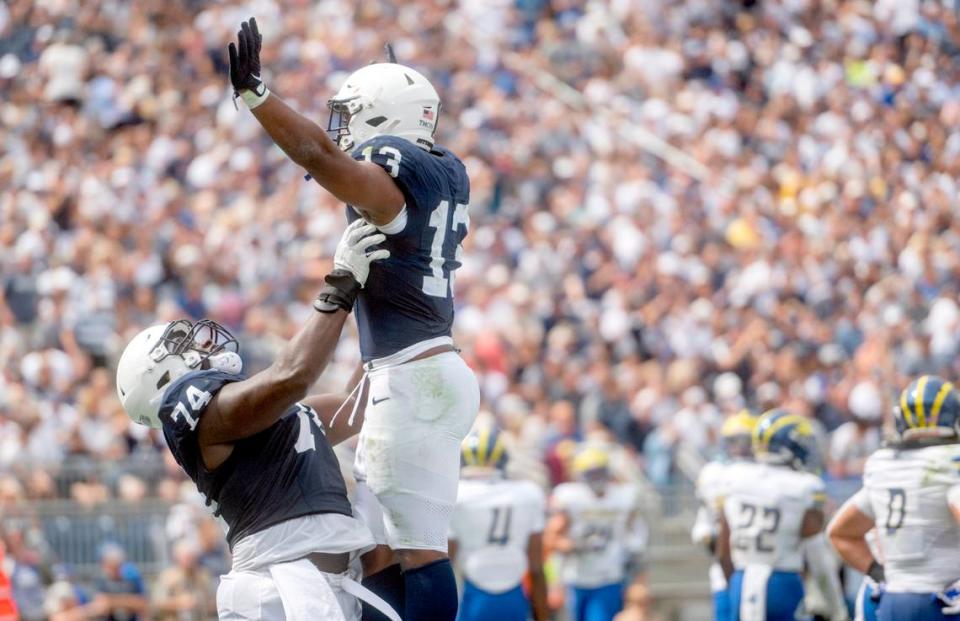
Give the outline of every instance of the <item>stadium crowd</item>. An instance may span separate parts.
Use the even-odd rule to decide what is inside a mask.
[[[725,415],[782,405],[820,421],[830,476],[856,477],[898,390],[921,371],[958,377],[960,250],[960,68],[955,61],[960,32],[956,7],[948,0],[584,1],[571,0],[227,1],[12,0],[0,5],[0,446],[0,511],[31,499],[71,498],[83,506],[153,497],[189,504],[183,480],[157,434],[130,424],[114,393],[112,368],[124,342],[145,325],[181,317],[211,317],[236,331],[248,369],[262,368],[304,319],[344,224],[343,209],[284,158],[246,110],[231,101],[224,48],[241,20],[256,14],[264,35],[264,64],[272,89],[325,125],[327,99],[348,71],[381,57],[383,43],[391,40],[400,60],[423,70],[438,86],[444,102],[438,140],[463,156],[472,180],[471,225],[456,282],[456,341],[480,378],[485,412],[508,431],[527,474],[548,486],[562,480],[569,441],[605,437],[657,487],[667,489],[682,480],[680,453],[711,457]],[[32,568],[47,590],[24,599],[39,618],[56,610],[60,586],[41,534],[7,528],[7,563]],[[201,527],[167,525],[176,561],[165,574],[172,585],[199,565],[220,572],[225,552],[206,546]],[[344,384],[359,356],[354,331],[344,337],[325,384]],[[104,465],[62,484],[65,465],[80,459]],[[160,476],[138,476],[109,466],[159,462]],[[191,611],[195,596],[171,589],[155,601],[175,596]],[[654,155],[666,143],[687,156],[666,161]],[[117,550],[101,550],[106,573]]]

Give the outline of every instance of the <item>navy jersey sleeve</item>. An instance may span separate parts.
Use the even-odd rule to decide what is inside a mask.
[[[429,153],[405,139],[392,136],[378,136],[364,143],[353,152],[354,159],[371,162],[383,168],[394,180],[404,195],[407,208],[413,210],[426,210],[432,208],[430,194],[444,185],[443,180],[438,178],[441,172]]]
[[[190,372],[174,381],[164,394],[159,413],[165,439],[177,461],[191,477],[195,477],[197,471],[202,463],[197,436],[197,426],[209,403],[224,385],[244,379],[240,376],[213,370]]]

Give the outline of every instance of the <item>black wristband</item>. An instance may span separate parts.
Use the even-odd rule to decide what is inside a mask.
[[[874,559],[867,570],[866,575],[876,582],[881,583],[885,582],[885,574],[883,565],[882,565]]]
[[[314,302],[314,308],[320,313],[333,313],[341,309],[349,313],[352,309],[358,293],[361,287],[351,272],[343,269],[335,269],[324,278],[326,284],[321,290]]]

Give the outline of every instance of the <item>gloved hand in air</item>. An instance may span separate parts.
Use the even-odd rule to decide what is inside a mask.
[[[231,82],[234,89],[234,97],[241,97],[251,110],[263,103],[270,94],[263,81],[261,75],[260,53],[262,41],[255,18],[250,18],[247,22],[242,22],[240,30],[237,34],[238,40],[236,45],[232,41],[228,46],[228,50]]]

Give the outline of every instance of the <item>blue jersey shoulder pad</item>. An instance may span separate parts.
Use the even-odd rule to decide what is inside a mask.
[[[393,178],[404,195],[408,209],[430,209],[434,206],[427,203],[431,194],[444,185],[440,163],[428,152],[405,139],[392,136],[378,136],[360,145],[352,154],[355,160],[369,161],[381,167]]]

